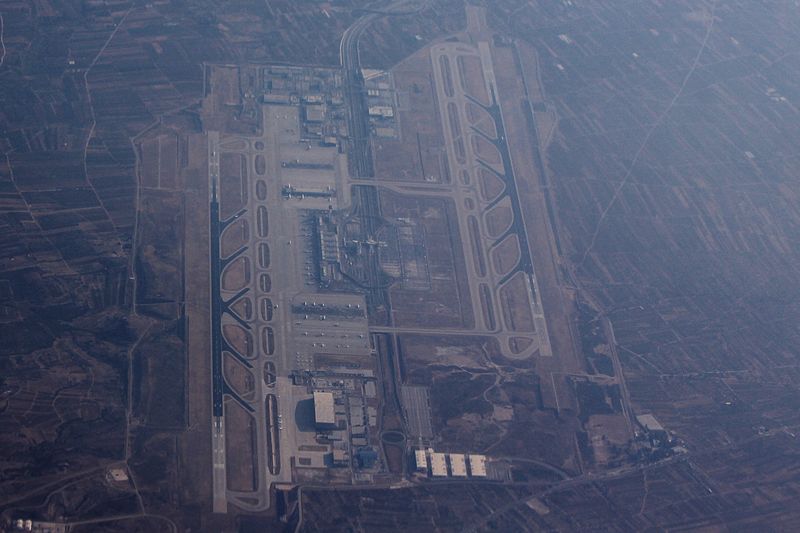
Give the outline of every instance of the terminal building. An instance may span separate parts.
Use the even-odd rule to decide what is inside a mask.
[[[334,407],[334,400],[332,392],[326,392],[314,391],[314,411],[315,425],[321,429],[329,429],[335,427],[336,423]]]

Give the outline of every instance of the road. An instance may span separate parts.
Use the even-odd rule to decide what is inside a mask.
[[[359,45],[359,40],[364,31],[376,20],[385,16],[401,16],[415,14],[428,6],[426,1],[414,9],[407,11],[397,11],[413,2],[405,0],[389,3],[383,10],[370,10],[345,30],[340,41],[339,58],[344,74],[344,92],[348,108],[348,129],[352,145],[349,154],[350,174],[354,177],[372,177],[374,173],[372,154],[369,138],[370,130],[365,88],[361,68]]]
[[[374,172],[371,149],[369,141],[369,122],[364,83],[360,65],[359,39],[364,30],[375,20],[381,16],[376,13],[371,13],[359,19],[344,32],[340,44],[340,62],[344,75],[344,88],[345,98],[348,105],[348,131],[351,141],[351,148],[349,155],[350,175],[356,177],[372,177]]]
[[[639,465],[626,466],[600,474],[588,474],[564,480],[555,484],[540,494],[527,494],[513,500],[504,505],[489,512],[480,520],[472,524],[466,531],[471,532],[479,531],[497,516],[512,511],[518,507],[525,506],[530,499],[535,497],[541,499],[558,492],[582,485],[595,483],[623,477],[633,473],[662,467],[670,463],[685,460],[686,456],[673,456],[657,462]]]
[[[620,390],[623,413],[628,427],[628,431],[631,438],[634,436],[634,430],[636,422],[625,377],[623,369],[619,358],[616,339],[611,321],[606,314],[601,317],[601,324],[610,348],[610,355],[617,380]]]

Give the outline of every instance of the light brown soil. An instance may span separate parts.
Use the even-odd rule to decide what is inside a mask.
[[[227,324],[223,326],[223,334],[228,343],[237,351],[242,355],[247,357],[252,355],[253,343],[252,334],[244,329],[239,324]]]
[[[485,218],[488,235],[493,238],[500,236],[505,231],[509,228],[513,221],[513,211],[510,204],[510,200],[506,200],[501,202],[490,211],[486,213]]]
[[[220,158],[220,212],[222,217],[226,217],[230,216],[243,207],[246,201],[246,195],[245,191],[246,181],[246,176],[243,171],[245,170],[245,159],[243,155],[230,153],[221,153]]]
[[[498,245],[491,250],[491,257],[494,271],[499,276],[503,276],[512,270],[517,264],[520,257],[519,240],[516,234],[512,234],[507,237]]]
[[[481,194],[484,200],[488,202],[494,199],[504,191],[504,184],[502,180],[492,173],[485,169],[481,168],[478,171],[481,188]]]
[[[444,143],[438,111],[435,106],[435,100],[429,49],[423,49],[395,66],[392,70],[400,100],[397,116],[401,132],[401,139],[383,139],[374,144],[376,178],[383,179],[418,181],[429,179],[440,182],[445,181],[440,160],[444,151]]]
[[[554,354],[558,354],[558,359],[547,363],[565,371],[582,372],[583,367],[571,326],[575,310],[573,301],[563,294],[559,285],[557,254],[547,214],[547,207],[543,192],[547,190],[546,178],[538,174],[531,147],[536,145],[520,107],[524,94],[521,78],[515,64],[511,48],[493,47],[493,54],[495,75],[498,87],[498,98],[502,107],[505,127],[519,191],[520,199],[525,218],[531,249],[537,251],[532,256],[544,312],[548,322],[548,332]]]
[[[247,221],[242,217],[229,226],[221,236],[221,256],[226,257],[233,253],[246,244],[249,237],[249,229]]]
[[[240,396],[244,396],[250,393],[253,389],[253,376],[250,370],[246,368],[232,356],[226,353],[224,357],[224,373],[226,381]]]
[[[525,280],[525,273],[519,272],[499,290],[500,304],[503,315],[503,319],[507,329],[511,331],[519,331],[534,332],[535,328],[533,320],[531,303],[529,300]]]
[[[240,406],[236,402],[229,399],[225,405],[226,453],[226,463],[227,485],[230,490],[252,491],[256,488],[255,477],[255,448],[254,444],[255,422],[251,416]]]
[[[242,288],[250,281],[251,271],[250,259],[245,256],[240,256],[227,266],[223,272],[221,285],[223,290],[228,291],[236,291]]]
[[[175,134],[170,134],[159,137],[160,145],[160,155],[159,159],[160,175],[160,188],[175,189],[177,184],[178,158],[178,140]]]
[[[490,103],[485,84],[480,58],[476,55],[459,55],[457,61],[460,81],[466,94],[487,105]]]
[[[477,157],[492,165],[499,165],[501,162],[501,157],[495,146],[490,143],[484,138],[478,135],[473,135],[472,137],[473,149]]]
[[[139,180],[143,187],[147,187],[154,188],[158,187],[159,170],[158,165],[158,138],[145,141],[140,144]]]

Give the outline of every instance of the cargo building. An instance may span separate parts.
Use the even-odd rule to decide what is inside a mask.
[[[426,452],[422,449],[416,449],[415,452],[415,462],[416,470],[422,472],[426,472],[428,467],[427,460]]]
[[[447,477],[448,473],[446,461],[446,454],[442,453],[435,452],[431,449],[429,449],[429,453],[431,465],[431,472],[432,476],[437,477]]]
[[[470,454],[469,459],[470,472],[473,477],[487,477],[486,462],[486,458],[484,455]]]
[[[450,463],[450,467],[452,476],[457,477],[466,477],[467,473],[466,460],[464,454],[457,453],[449,454]]]
[[[334,400],[332,392],[326,392],[314,391],[314,413],[316,426],[322,428],[328,428],[335,427],[336,423],[334,409]]]

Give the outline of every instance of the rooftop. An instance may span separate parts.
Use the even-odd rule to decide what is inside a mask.
[[[466,462],[465,455],[460,453],[454,453],[449,456],[450,460],[451,472],[453,476],[460,477],[466,477],[467,475]]]
[[[318,424],[335,424],[334,401],[332,392],[324,392],[314,391],[314,406],[315,422]]]
[[[486,468],[486,457],[483,455],[473,454],[469,454],[469,463],[470,467],[471,475],[477,477],[486,477],[487,473]]]
[[[418,448],[415,452],[415,464],[418,471],[427,470],[427,458],[424,450]]]
[[[663,427],[655,418],[652,414],[643,414],[636,417],[639,424],[649,431],[654,432],[665,431]]]
[[[446,463],[446,456],[444,453],[432,452],[432,450],[430,454],[431,464],[431,471],[433,476],[441,477],[445,477],[448,475]]]

